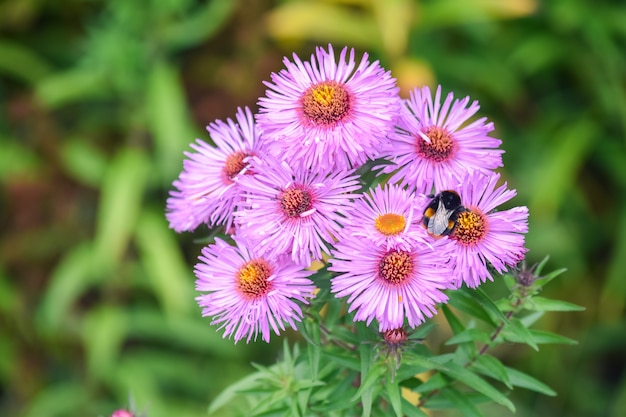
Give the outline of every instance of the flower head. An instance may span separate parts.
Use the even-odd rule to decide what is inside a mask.
[[[495,173],[487,176],[474,172],[466,178],[461,186],[457,188],[466,210],[460,213],[453,231],[449,237],[455,248],[452,258],[458,287],[463,281],[469,287],[474,288],[487,280],[493,280],[486,263],[490,263],[497,272],[502,273],[510,266],[514,266],[524,258],[526,252],[524,235],[528,230],[528,208],[523,206],[501,211],[494,211],[496,207],[516,196],[516,190],[508,190],[506,184],[495,188],[501,175]]]
[[[498,167],[502,166],[502,150],[497,149],[502,142],[487,135],[494,129],[493,123],[486,123],[486,117],[476,120],[468,124],[469,119],[480,109],[477,101],[470,103],[470,97],[454,100],[453,93],[449,93],[441,106],[441,87],[438,86],[434,100],[429,88],[415,89],[410,94],[410,99],[404,102],[395,132],[389,136],[390,140],[384,154],[393,164],[380,166],[382,174],[394,172],[389,182],[400,182],[411,185],[419,192],[431,193],[433,185],[436,191],[452,188],[469,171],[475,170],[487,174]]]
[[[268,148],[273,155],[279,156],[291,164],[304,168],[337,166],[340,170],[362,165],[367,159],[376,157],[385,141],[388,133],[392,131],[399,109],[400,101],[395,79],[376,62],[370,63],[365,53],[357,67],[354,57],[356,51],[343,48],[337,62],[331,45],[327,51],[319,46],[309,62],[303,62],[294,53],[292,62],[284,58],[285,69],[271,75],[272,81],[265,83],[268,88],[266,96],[259,100],[260,109],[257,118],[258,125],[263,131]]]
[[[384,246],[388,249],[395,247],[407,248],[419,241],[423,241],[424,236],[421,230],[421,213],[418,208],[424,205],[425,196],[417,197],[412,193],[396,185],[388,185],[384,187],[378,186],[364,194],[362,199],[355,201],[350,217],[346,219],[343,235],[360,237],[371,240],[373,244]]]
[[[248,342],[260,333],[263,340],[269,342],[271,331],[277,334],[285,330],[285,324],[296,329],[296,323],[302,319],[302,311],[298,302],[306,304],[313,295],[314,287],[308,276],[313,273],[293,263],[287,256],[267,257],[258,255],[254,247],[240,239],[235,239],[236,246],[232,246],[220,239],[216,239],[215,244],[203,248],[199,263],[195,265],[196,283],[196,290],[209,293],[197,297],[198,304],[202,307],[202,316],[213,316],[212,324],[225,328],[224,337],[233,335],[236,342],[244,338]]]
[[[198,139],[191,147],[197,152],[185,152],[184,168],[179,177],[173,184],[177,189],[171,192],[167,201],[166,214],[170,227],[179,232],[193,230],[203,223],[213,226],[224,223],[228,230],[233,220],[232,216],[240,196],[236,178],[245,173],[247,165],[246,158],[257,154],[260,149],[260,134],[254,123],[253,116],[249,108],[239,109],[236,116],[237,122],[229,118],[226,123],[218,120],[206,127],[215,145],[214,147]]]
[[[361,196],[351,193],[361,187],[353,171],[329,170],[294,170],[285,162],[280,162],[269,157],[264,159],[252,158],[250,164],[256,175],[240,178],[240,186],[244,193],[244,198],[236,213],[237,233],[245,237],[257,245],[262,254],[275,255],[288,253],[297,264],[308,266],[312,260],[321,259],[323,251],[328,253],[327,243],[331,242],[340,233],[343,221],[350,211],[353,199]]]
[[[330,260],[331,266],[328,270],[340,273],[331,279],[331,291],[338,297],[348,296],[349,312],[356,311],[354,321],[366,321],[368,326],[374,318],[378,320],[380,332],[402,327],[406,318],[409,326],[414,327],[423,322],[426,317],[432,317],[436,312],[435,305],[448,300],[443,290],[453,287],[453,277],[448,262],[449,250],[448,239],[434,240],[431,245],[421,244],[407,249],[378,246],[363,238],[342,239],[338,244]]]

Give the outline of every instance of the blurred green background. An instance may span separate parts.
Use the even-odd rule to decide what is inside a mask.
[[[569,268],[563,277],[550,284],[546,296],[584,305],[587,311],[546,315],[538,325],[580,341],[576,346],[542,345],[539,352],[514,346],[495,352],[507,365],[519,368],[552,386],[559,396],[546,397],[519,389],[512,393],[518,416],[626,416],[626,275],[623,271],[626,254],[626,5],[621,1],[527,0],[294,0],[290,1],[172,0],[2,0],[0,10],[0,415],[25,417],[70,416],[106,416],[130,400],[151,416],[206,416],[206,405],[227,385],[253,370],[249,362],[274,363],[280,342],[232,345],[202,318],[194,299],[192,269],[206,231],[177,235],[167,227],[163,214],[167,192],[182,167],[183,152],[195,138],[209,138],[203,127],[214,119],[234,116],[237,105],[255,107],[270,72],[282,69],[282,57],[294,51],[306,60],[317,44],[351,45],[377,59],[397,77],[405,97],[413,86],[442,83],[444,90],[481,101],[481,115],[494,121],[505,150],[503,175],[518,192],[514,204],[530,206],[529,263],[550,255],[549,268]],[[491,416],[508,416],[504,407],[484,409]]]

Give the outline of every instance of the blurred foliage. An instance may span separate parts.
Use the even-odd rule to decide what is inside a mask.
[[[588,307],[585,312],[548,316],[538,324],[582,342],[577,347],[542,346],[539,353],[513,348],[496,351],[503,362],[543,380],[559,394],[553,398],[515,390],[516,415],[621,416],[626,408],[626,280],[620,264],[626,257],[626,5],[617,1],[550,0],[542,3],[530,0],[327,0],[255,1],[207,0],[68,0],[61,3],[42,0],[4,0],[0,8],[0,416],[101,416],[129,403],[129,396],[152,417],[205,415],[207,405],[227,385],[251,372],[250,361],[270,365],[275,359],[277,344],[232,345],[211,327],[195,305],[192,268],[201,245],[191,234],[177,235],[168,229],[162,212],[170,185],[182,166],[183,152],[196,137],[208,138],[202,127],[215,119],[232,117],[237,106],[254,105],[270,72],[282,69],[281,57],[295,51],[305,58],[317,43],[348,44],[368,53],[396,75],[405,96],[413,86],[439,83],[459,96],[470,95],[482,104],[481,114],[494,121],[505,150],[505,176],[519,194],[513,203],[530,207],[529,263],[550,255],[552,268],[568,267],[565,277],[546,289],[546,295]]]

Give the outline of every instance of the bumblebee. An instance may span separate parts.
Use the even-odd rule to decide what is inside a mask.
[[[429,234],[436,237],[448,235],[454,230],[459,214],[467,210],[461,203],[461,198],[457,192],[450,190],[446,190],[434,195],[428,195],[433,198],[424,211],[422,223],[426,227]]]

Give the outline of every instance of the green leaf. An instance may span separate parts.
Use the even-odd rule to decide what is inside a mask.
[[[41,79],[51,72],[51,68],[48,63],[34,52],[33,49],[23,46],[16,42],[4,38],[0,40],[0,73],[7,74],[15,78],[30,84],[34,83]]]
[[[544,276],[539,277],[535,280],[534,284],[538,286],[543,287],[546,285],[558,276],[563,273],[567,271],[567,269],[565,268],[560,268]]]
[[[416,356],[411,359],[413,363],[420,363],[427,368],[436,369],[455,380],[460,382],[488,397],[499,404],[506,406],[510,410],[514,412],[515,408],[512,402],[503,394],[491,385],[471,371],[466,368],[451,361],[449,355],[443,355],[430,359]]]
[[[43,334],[55,334],[64,324],[68,325],[69,312],[73,305],[94,281],[92,273],[92,251],[89,242],[85,242],[68,251],[52,272],[49,280],[49,284],[37,308],[37,323]]]
[[[150,167],[149,159],[142,151],[131,148],[123,148],[109,165],[104,178],[98,210],[94,240],[94,267],[99,269],[105,275],[117,267],[128,244],[130,238],[135,229],[137,220],[142,208],[142,200]]]
[[[68,138],[63,142],[63,146],[61,152],[64,167],[71,175],[75,179],[82,183],[93,187],[97,187],[101,184],[108,162],[105,156],[97,149],[93,145],[87,138]]]
[[[531,335],[534,339],[535,343],[540,344],[561,344],[574,345],[578,343],[576,340],[547,331],[538,330],[530,330]]]
[[[164,36],[171,49],[178,49],[198,44],[200,42],[213,36],[219,29],[225,25],[235,9],[237,3],[230,0],[213,0],[203,3],[199,10],[196,10],[185,19],[177,22],[164,30]]]
[[[559,311],[563,312],[568,311],[582,311],[586,308],[575,304],[564,301],[550,299],[542,297],[536,296],[523,305],[525,308],[536,311]]]
[[[449,400],[454,407],[461,412],[464,416],[471,417],[483,417],[482,415],[476,407],[468,398],[465,394],[451,387],[449,387],[441,391],[440,395],[445,398]]]
[[[107,89],[103,88],[106,83],[103,74],[90,68],[83,68],[76,66],[68,71],[51,74],[39,80],[35,90],[37,97],[42,104],[52,109],[57,108],[70,103],[90,99],[100,99],[108,97],[110,94]]]
[[[465,327],[448,306],[444,304],[441,308],[448,323],[453,333],[456,334],[462,333],[465,329]]]
[[[403,411],[407,417],[428,417],[428,414],[427,414],[414,404],[410,403],[409,401],[402,397]]]
[[[385,393],[387,394],[387,398],[391,405],[396,415],[396,416],[400,417],[404,416],[401,398],[401,391],[400,387],[397,382],[393,383],[390,382],[390,378],[387,378],[387,381],[385,385]]]
[[[530,346],[535,350],[538,350],[538,347],[534,338],[530,330],[518,319],[512,318],[499,335],[505,340],[518,343],[524,343]]]
[[[433,322],[434,321],[430,321],[428,322],[420,325],[414,332],[410,334],[408,338],[411,339],[420,339],[425,338],[436,326],[437,328],[437,323]]]
[[[153,134],[158,169],[155,173],[160,176],[161,183],[168,186],[178,175],[182,168],[183,153],[194,139],[196,134],[191,126],[189,111],[187,107],[187,103],[177,70],[171,63],[160,61],[153,65],[147,79],[147,103],[146,114],[150,129]]]
[[[56,383],[41,387],[37,392],[35,396],[28,401],[27,406],[19,415],[25,417],[55,416],[65,416],[75,414],[77,409],[80,408],[82,402],[86,401],[89,397],[88,386],[77,381],[57,381]]]
[[[137,226],[136,240],[141,256],[141,262],[148,275],[151,287],[166,313],[170,315],[181,315],[190,313],[194,305],[192,301],[194,296],[193,289],[193,275],[190,268],[186,265],[172,231],[168,227],[163,213],[152,210],[143,211]]]
[[[493,378],[505,384],[508,388],[512,388],[512,384],[509,380],[509,376],[503,364],[496,358],[490,355],[485,354],[477,357],[475,362],[473,363],[472,368],[483,374]]]
[[[549,396],[556,396],[556,392],[546,385],[533,377],[532,377],[513,368],[505,367],[510,383],[514,386],[527,389]]]
[[[482,288],[477,288],[473,290],[468,289],[469,295],[473,298],[480,304],[483,309],[489,316],[493,324],[507,321],[506,317],[489,296],[487,296]]]
[[[372,347],[361,344],[359,348],[361,367],[360,365],[361,379],[361,385],[352,399],[352,401],[356,400],[360,398],[363,408],[363,417],[369,417],[372,408],[374,385],[379,384],[382,376],[387,369],[378,363],[373,363],[372,357],[373,353]]]
[[[442,310],[446,319],[455,335],[464,333],[466,329],[459,319],[454,315],[447,305],[443,305]],[[476,347],[472,340],[467,341],[459,343],[459,348],[467,358],[475,356],[477,352]]]
[[[126,316],[120,307],[101,305],[99,309],[91,310],[86,314],[84,322],[82,333],[87,359],[87,366],[89,375],[95,375],[101,378],[106,377],[110,370],[114,369],[117,363],[121,348],[127,333]]]
[[[263,377],[261,371],[248,375],[235,383],[230,385],[219,394],[215,398],[208,406],[208,413],[211,414],[231,402],[241,392],[252,389],[257,387],[259,382]]]
[[[459,310],[469,315],[485,322],[495,327],[497,324],[487,312],[478,300],[469,293],[474,290],[472,290],[462,287],[463,288],[448,293],[449,297],[449,304]]]
[[[354,356],[343,353],[339,353],[327,351],[322,351],[322,356],[327,358],[332,361],[347,369],[350,369],[356,371],[360,371],[360,364],[359,359],[354,357]]]
[[[469,328],[453,336],[445,342],[445,345],[451,345],[465,343],[472,343],[477,342],[488,343],[490,340],[490,334],[483,330],[478,329],[474,328]]]
[[[428,378],[425,382],[420,385],[413,390],[420,393],[427,393],[434,390],[441,389],[447,386],[450,382],[447,377],[440,373],[435,373],[428,377]]]

